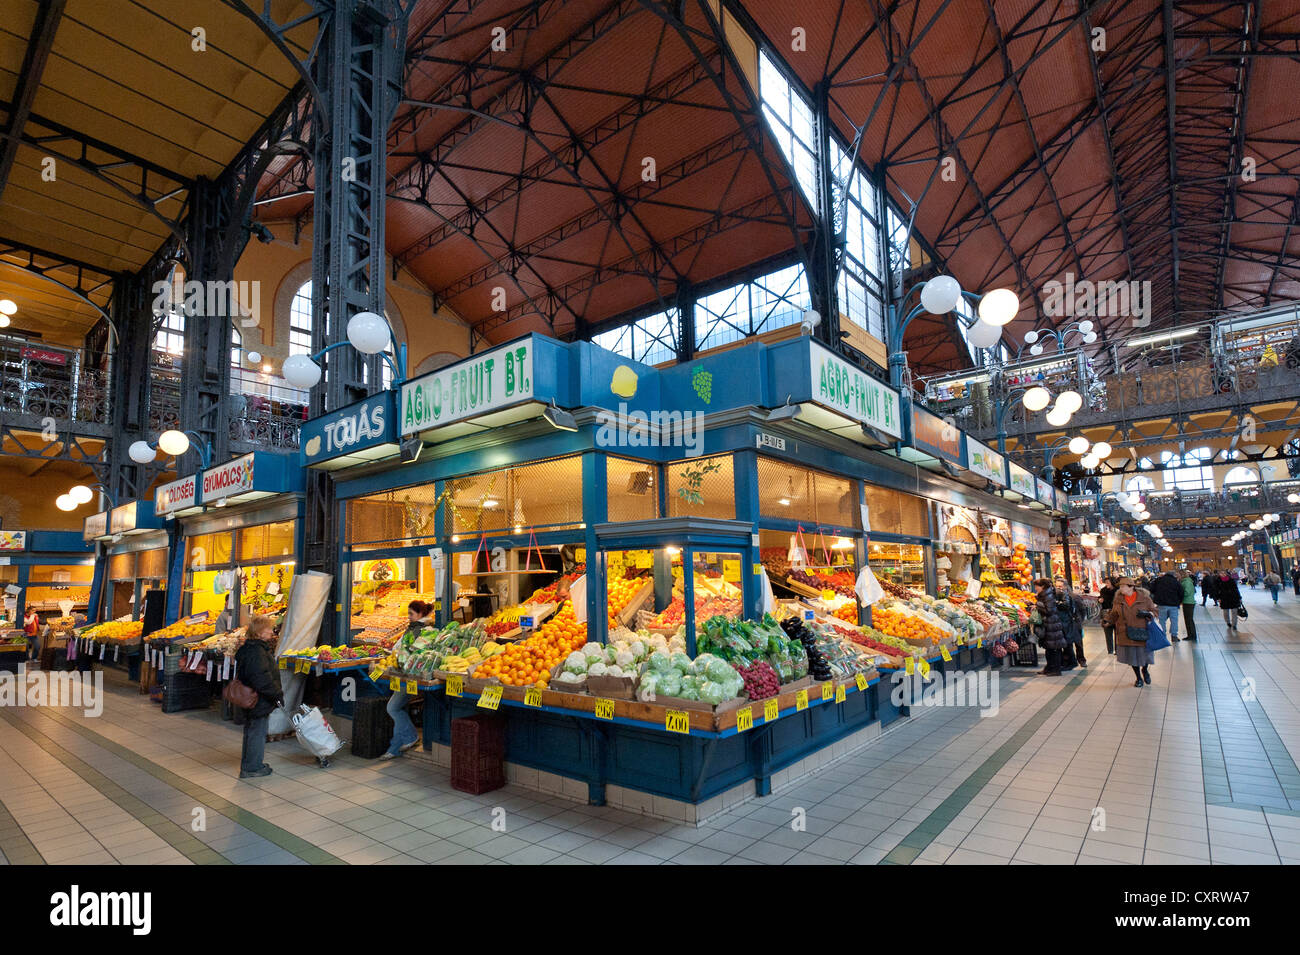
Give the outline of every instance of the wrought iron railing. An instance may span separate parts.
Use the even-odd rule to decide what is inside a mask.
[[[45,345],[17,338],[0,337],[0,412],[35,419],[53,419],[60,428],[71,422],[109,424],[110,414],[111,376],[109,371],[89,366],[82,350]]]

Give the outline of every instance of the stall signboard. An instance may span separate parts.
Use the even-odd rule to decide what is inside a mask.
[[[1037,487],[1035,477],[1026,469],[1012,462],[1008,462],[1008,474],[1009,480],[1008,485],[1011,490],[1031,500],[1036,500]]]
[[[87,516],[83,523],[83,540],[88,541],[97,539],[108,535],[108,522],[109,512],[105,511]]]
[[[109,533],[114,534],[119,534],[135,529],[137,521],[137,501],[132,501],[114,508],[109,513]]]
[[[534,398],[533,359],[534,343],[530,337],[475,356],[405,383],[400,387],[400,436],[411,435],[457,422]]]
[[[996,485],[1002,487],[1007,487],[1006,463],[1004,457],[980,442],[967,437],[967,453],[969,464],[969,469],[973,472],[982,476]]]
[[[964,434],[954,424],[914,405],[911,408],[911,444],[916,448],[938,458],[963,468],[967,467]]]
[[[205,504],[254,490],[255,455],[251,453],[226,463],[202,472],[202,499]]]
[[[64,366],[68,364],[69,356],[68,352],[47,348],[24,346],[21,350],[21,358],[28,361],[36,361],[48,364]]]
[[[0,551],[21,551],[25,549],[26,545],[26,531],[8,531],[0,530]]]
[[[899,394],[888,386],[820,346],[810,342],[810,389],[811,400],[854,420],[897,438],[903,437]]]
[[[301,428],[300,446],[301,463],[306,467],[320,467],[331,461],[337,467],[386,457],[398,451],[395,391],[385,391],[332,413],[304,422]]]
[[[1041,479],[1036,479],[1037,489],[1037,500],[1051,509],[1056,509],[1057,505],[1056,502],[1055,489],[1045,481]]]
[[[1030,549],[1032,542],[1032,532],[1031,528],[1025,525],[1011,522],[1010,527],[1011,540],[1013,544],[1023,545],[1026,549]]]
[[[156,490],[154,508],[157,515],[166,516],[183,509],[194,507],[197,502],[197,494],[198,480],[197,476],[192,475],[161,486]]]

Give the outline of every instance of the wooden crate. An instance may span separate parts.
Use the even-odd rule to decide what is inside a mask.
[[[622,625],[634,627],[634,622],[637,618],[637,613],[654,594],[654,579],[647,579],[621,612],[617,615],[617,619]]]

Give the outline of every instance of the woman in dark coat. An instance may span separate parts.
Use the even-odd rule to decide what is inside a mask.
[[[1110,621],[1110,613],[1117,590],[1118,578],[1111,577],[1106,579],[1100,590],[1100,597],[1101,617],[1108,653],[1112,654],[1116,653],[1115,642],[1115,627]]]
[[[1117,594],[1114,599],[1109,619],[1115,628],[1118,663],[1131,665],[1135,675],[1135,687],[1141,688],[1145,684],[1151,683],[1148,667],[1152,660],[1152,653],[1146,649],[1147,633],[1147,622],[1157,615],[1156,605],[1147,590],[1135,587],[1132,578],[1120,578]]]
[[[1034,582],[1038,592],[1035,609],[1040,621],[1034,625],[1036,642],[1045,650],[1046,664],[1040,675],[1056,676],[1062,673],[1063,652],[1068,640],[1068,603],[1063,606],[1063,599],[1054,589],[1052,581],[1044,578]]]
[[[265,747],[269,714],[284,701],[278,669],[274,658],[273,645],[276,639],[273,628],[271,616],[259,615],[249,625],[246,639],[235,655],[236,677],[259,695],[256,706],[244,711],[245,716],[240,779],[271,775],[273,769],[264,763]]]
[[[1211,571],[1206,573],[1203,578],[1201,583],[1203,599],[1203,606],[1206,606],[1206,598],[1213,599],[1218,606],[1218,582],[1216,574]]]
[[[1242,599],[1236,579],[1226,571],[1220,574],[1217,583],[1217,599],[1229,631],[1229,636],[1235,636],[1237,632],[1237,624],[1238,612],[1242,606]]]

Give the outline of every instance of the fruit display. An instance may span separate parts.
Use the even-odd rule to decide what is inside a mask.
[[[149,637],[150,640],[169,640],[201,638],[215,634],[215,625],[207,622],[188,624],[183,621],[179,621],[152,633]]]
[[[1027,609],[1032,608],[1036,601],[1036,596],[1031,592],[1012,587],[1000,586],[995,588],[992,596],[1001,601],[1010,604],[1023,607]]]
[[[780,547],[762,548],[760,552],[760,560],[770,577],[779,580],[784,579],[790,574],[790,566],[788,558],[788,549]]]
[[[747,666],[733,666],[743,679],[745,695],[751,700],[759,700],[777,696],[780,691],[780,678],[774,669],[765,660],[758,660]]]
[[[246,628],[242,627],[225,633],[215,634],[195,644],[191,644],[191,649],[231,656],[235,654],[246,638]]]
[[[607,602],[608,628],[612,631],[619,625],[621,616],[631,603],[642,591],[648,583],[643,579],[635,579],[611,580],[607,581]]]
[[[568,683],[579,683],[588,676],[604,676],[616,678],[637,678],[642,665],[655,650],[674,652],[685,648],[684,640],[675,636],[671,644],[661,635],[652,635],[646,630],[629,640],[623,639],[606,645],[590,642],[577,651],[572,652],[566,658],[556,678],[557,682]]]
[[[881,588],[889,595],[896,598],[904,600],[909,600],[915,598],[922,598],[926,595],[922,592],[910,589],[895,582],[882,578],[878,578]]]
[[[802,570],[793,570],[786,576],[789,581],[802,584],[820,592],[824,590],[832,590],[844,597],[855,598],[854,587],[857,579],[850,573],[846,571],[838,571],[829,575]]]
[[[391,649],[406,630],[406,624],[398,624],[384,627],[369,627],[354,636],[352,641],[354,645],[359,644],[373,645],[387,649]]]
[[[478,666],[474,674],[475,678],[495,679],[508,686],[530,685],[543,688],[548,685],[552,668],[570,654],[586,644],[586,625],[576,623],[571,604],[567,604],[528,639],[507,646],[503,651]]]
[[[655,650],[650,654],[638,684],[637,699],[643,702],[663,701],[671,704],[673,698],[701,702],[716,706],[740,696],[744,692],[745,681],[739,672],[728,662],[712,654],[702,652],[693,661],[683,652],[666,653],[662,650]]]
[[[817,650],[825,661],[834,679],[845,680],[859,673],[868,673],[876,666],[873,655],[863,652],[862,648],[842,626],[826,623],[804,623],[804,632],[812,634]]]
[[[1033,565],[1026,555],[1026,544],[1018,543],[1013,546],[1013,553],[1009,561],[1009,566],[1013,573],[1014,579],[1021,587],[1029,587],[1033,578]]]
[[[81,632],[81,636],[90,638],[100,643],[126,643],[139,639],[142,634],[143,623],[139,621],[110,621],[87,628]]]
[[[792,618],[781,625],[788,637],[799,639],[808,658],[808,672],[816,681],[826,681],[832,679],[832,675],[829,662],[822,650],[818,647],[816,635],[800,621]]]
[[[948,634],[938,626],[922,618],[919,614],[909,611],[903,604],[896,602],[887,606],[881,602],[872,607],[872,627],[885,634],[904,639],[926,639],[932,644],[941,643]]]
[[[845,603],[833,611],[833,615],[838,618],[854,624],[858,623],[858,610],[855,603]]]
[[[698,626],[699,622],[715,616],[722,616],[732,619],[739,619],[742,611],[741,602],[738,598],[715,596],[707,596],[697,592],[695,598],[695,618]],[[685,624],[685,602],[683,596],[677,595],[662,612],[655,616],[652,626],[657,630],[673,631]]]
[[[800,640],[790,636],[786,628],[787,621],[798,622],[791,616],[780,623],[769,613],[759,622],[735,621],[721,615],[706,619],[697,634],[697,650],[702,653],[709,653],[734,664],[745,665],[762,659],[774,669],[782,682],[790,682],[807,675],[809,662]]]
[[[992,562],[985,551],[981,556],[979,562],[981,590],[980,595],[983,599],[988,599],[993,596],[1002,584],[1002,579],[997,573]]]
[[[466,673],[470,667],[499,652],[500,645],[488,640],[480,621],[467,625],[452,622],[440,630],[430,627],[414,632],[408,630],[394,648],[394,657],[397,668],[404,673],[417,676],[427,676],[438,670]]]

